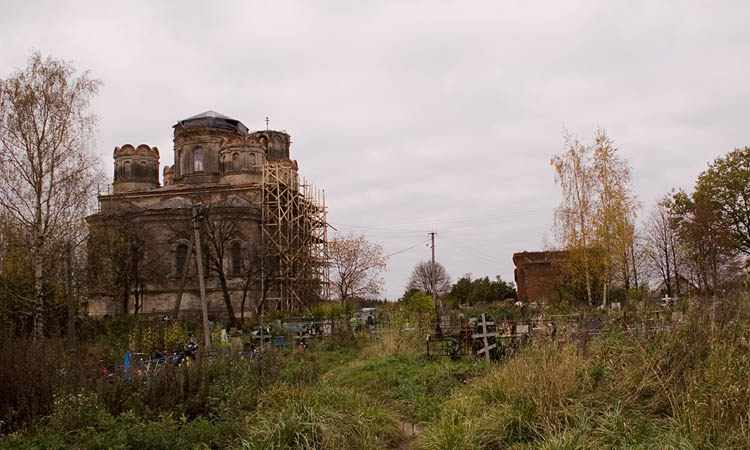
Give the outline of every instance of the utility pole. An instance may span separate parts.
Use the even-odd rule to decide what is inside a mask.
[[[442,331],[440,325],[440,317],[436,292],[436,277],[435,254],[435,238],[436,232],[429,232],[431,240],[431,250],[432,256],[431,260],[430,281],[431,295],[432,295],[435,307],[435,312],[437,321],[436,330],[436,334],[442,335]]]
[[[195,239],[196,259],[199,282],[200,293],[205,341],[206,352],[211,348],[211,331],[209,327],[206,295],[205,288],[203,268],[202,253],[199,228],[198,223],[198,206],[193,204],[192,211],[193,216],[192,220]]]
[[[432,255],[431,262],[431,280],[430,278],[431,286],[431,293],[436,302],[435,285],[435,238],[436,232],[429,232],[431,239],[431,251]]]

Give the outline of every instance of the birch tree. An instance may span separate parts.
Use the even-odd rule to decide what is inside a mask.
[[[594,218],[593,177],[590,162],[590,149],[583,145],[579,139],[566,132],[564,136],[564,152],[551,158],[551,164],[555,169],[555,181],[561,187],[563,196],[561,204],[555,211],[555,230],[558,239],[569,253],[571,261],[570,266],[581,268],[570,274],[576,279],[582,273],[588,303],[592,305],[592,266],[593,262],[590,254],[593,235]]]
[[[38,51],[30,56],[26,69],[17,71],[0,83],[0,206],[10,219],[26,231],[33,269],[34,291],[32,302],[33,334],[38,340],[44,333],[43,312],[45,308],[45,261],[54,240],[70,240],[70,235],[77,230],[91,205],[96,181],[97,158],[91,152],[96,117],[88,111],[89,103],[98,90],[100,82],[90,78],[87,72],[77,77],[71,64],[49,57],[44,60]]]
[[[600,276],[602,287],[602,307],[607,305],[609,288],[620,264],[628,264],[628,259],[621,256],[627,255],[634,241],[634,219],[638,204],[631,187],[631,170],[626,161],[620,158],[612,140],[602,128],[595,131],[592,156],[593,189],[596,197],[594,219],[594,227],[597,244],[601,249]]]
[[[585,285],[587,301],[593,305],[594,299],[592,292],[595,279],[600,286],[602,306],[607,306],[608,292],[618,272],[627,272],[628,254],[633,252],[635,213],[639,204],[631,187],[631,171],[626,161],[620,157],[614,143],[603,129],[597,129],[592,145],[586,145],[578,138],[566,133],[564,137],[564,152],[552,158],[551,163],[555,170],[555,180],[562,189],[563,199],[555,214],[555,228],[558,239],[569,254],[569,261],[565,264],[572,279],[577,280],[582,279]]]

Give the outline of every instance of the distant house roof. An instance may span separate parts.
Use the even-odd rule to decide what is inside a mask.
[[[204,112],[179,121],[175,126],[182,125],[185,129],[206,128],[220,128],[234,131],[242,136],[246,136],[248,133],[248,128],[238,120],[232,118],[212,110],[209,110]]]

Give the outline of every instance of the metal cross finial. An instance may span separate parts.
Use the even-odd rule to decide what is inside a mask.
[[[268,117],[265,118],[265,119],[267,131],[269,130],[269,123],[270,121]]]

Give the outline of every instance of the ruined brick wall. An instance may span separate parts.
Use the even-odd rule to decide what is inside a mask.
[[[551,251],[549,252],[522,252],[513,254],[513,261],[515,265],[515,280],[517,287],[519,300],[527,302],[537,301],[550,302],[557,300],[559,296],[558,289],[562,280],[562,274],[559,262],[566,256],[566,252]]]

